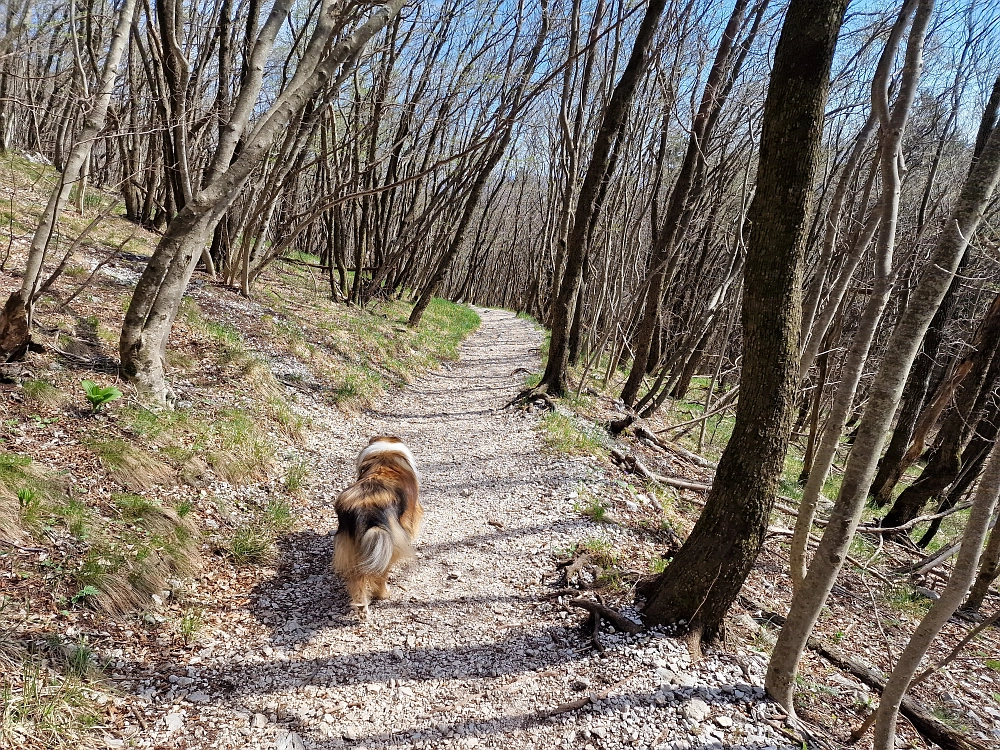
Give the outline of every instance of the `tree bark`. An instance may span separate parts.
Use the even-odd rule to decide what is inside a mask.
[[[81,189],[86,165],[94,142],[104,128],[121,60],[129,38],[129,30],[136,7],[136,0],[126,0],[120,12],[90,110],[68,156],[58,183],[50,195],[31,242],[20,292],[22,303],[25,307],[29,328],[32,320],[32,303],[37,288],[49,245],[59,219],[69,199],[72,188],[76,186]]]
[[[985,406],[984,391],[988,392],[1000,374],[1000,358],[996,355],[1000,344],[1000,295],[997,295],[980,326],[974,345],[974,350],[965,360],[971,367],[959,366],[959,371],[968,370],[957,386],[954,404],[939,432],[937,449],[917,479],[901,493],[881,524],[887,527],[900,526],[918,516],[927,502],[945,491],[957,478],[961,469],[961,454],[979,419],[979,409]]]
[[[869,220],[878,223],[874,281],[872,290],[847,353],[833,405],[825,426],[803,495],[790,546],[790,571],[794,586],[799,587],[805,577],[808,538],[818,501],[850,414],[868,355],[893,286],[892,268],[902,180],[902,139],[919,80],[924,36],[930,17],[930,8],[922,6],[914,17],[908,41],[899,93],[891,112],[889,108],[889,82],[892,64],[901,38],[916,5],[914,0],[905,3],[892,30],[872,84],[872,107],[881,126],[879,159],[882,182],[881,197]]]
[[[960,605],[973,582],[989,523],[1000,491],[1000,442],[994,447],[975,496],[956,563],[948,583],[916,629],[898,660],[885,686],[877,712],[874,734],[874,750],[894,750],[896,720],[903,697],[928,647]]]
[[[793,405],[798,385],[802,269],[814,177],[817,168],[831,65],[847,0],[791,0],[779,39],[764,110],[756,192],[747,217],[752,229],[747,249],[743,305],[744,355],[739,404],[733,434],[720,461],[706,506],[691,534],[670,565],[657,580],[643,610],[648,622],[681,624],[697,636],[714,637],[751,568],[762,545],[788,445]]]
[[[626,66],[613,91],[605,108],[586,173],[578,196],[574,218],[566,249],[566,265],[560,285],[558,296],[552,301],[550,310],[551,338],[546,367],[537,389],[556,395],[565,394],[571,328],[576,304],[583,278],[589,228],[597,206],[601,186],[607,172],[614,141],[625,120],[636,90],[648,63],[648,56],[666,0],[651,0],[641,23]]]

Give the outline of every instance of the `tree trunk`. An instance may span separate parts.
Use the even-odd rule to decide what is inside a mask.
[[[847,353],[831,411],[826,423],[802,498],[790,547],[790,570],[794,586],[800,586],[806,574],[806,554],[808,539],[819,498],[851,411],[867,358],[893,287],[892,268],[901,189],[902,138],[916,91],[920,73],[924,35],[931,11],[916,14],[911,28],[897,100],[890,113],[888,96],[891,69],[897,48],[916,4],[910,0],[903,7],[892,30],[872,83],[872,106],[881,125],[879,160],[882,183],[881,197],[868,222],[877,221],[879,229],[876,246],[875,277],[872,290]]]
[[[736,38],[749,0],[737,0],[719,44],[691,130],[684,158],[671,192],[662,227],[658,227],[649,263],[650,280],[640,307],[641,314],[635,341],[632,367],[621,394],[622,401],[629,406],[635,406],[643,379],[656,359],[651,357],[654,341],[660,331],[660,313],[663,293],[673,274],[678,257],[676,246],[691,218],[690,203],[698,196],[691,193],[700,191],[700,178],[711,139],[714,125],[727,94],[724,80],[729,70]]]
[[[969,368],[959,367],[959,372],[968,368],[968,373],[958,385],[953,408],[946,418],[939,432],[937,449],[921,473],[920,477],[902,492],[882,522],[885,527],[901,526],[919,515],[925,504],[931,499],[940,495],[957,478],[961,468],[961,454],[979,419],[978,407],[986,406],[982,397],[984,390],[988,393],[1000,373],[1000,358],[996,355],[1000,344],[1000,295],[997,295],[980,327],[972,352],[965,362],[972,364]]]
[[[991,585],[1000,575],[1000,533],[994,525],[987,545],[980,562],[980,569],[963,608],[965,611],[976,612],[980,610]],[[998,450],[994,446],[994,456]]]
[[[789,712],[793,712],[793,695],[797,666],[805,645],[840,570],[860,518],[877,462],[909,371],[925,333],[952,280],[956,268],[971,238],[975,233],[1000,177],[1000,134],[994,129],[978,161],[974,162],[952,214],[895,330],[888,343],[885,356],[870,390],[869,398],[845,471],[839,496],[803,585],[795,591],[786,625],[779,635],[769,666],[765,684],[769,694]]]
[[[1000,424],[1000,402],[994,401],[985,415],[981,418],[973,435],[962,454],[960,474],[938,507],[936,513],[941,513],[958,505],[981,473],[987,456],[997,438],[998,428]],[[939,530],[942,519],[938,518],[931,522],[925,533],[916,544],[925,550]]]
[[[58,221],[69,199],[71,191],[75,184],[81,190],[86,165],[94,142],[104,128],[121,60],[129,38],[129,31],[136,6],[136,0],[126,0],[118,19],[91,108],[67,158],[65,167],[58,183],[52,192],[41,216],[30,246],[20,294],[30,329],[34,296],[37,289],[48,248]]]
[[[612,146],[624,122],[636,90],[648,63],[647,57],[665,5],[665,0],[650,0],[632,48],[628,62],[609,99],[596,136],[590,161],[578,196],[575,214],[566,249],[566,265],[560,285],[558,297],[552,300],[550,311],[551,327],[551,338],[546,368],[537,389],[556,395],[565,393],[569,351],[569,342],[576,303],[582,285],[589,229],[598,204],[599,193],[611,159]]]
[[[951,316],[957,301],[957,292],[961,283],[956,275],[926,335],[918,358],[908,378],[895,428],[885,453],[879,463],[879,467],[870,492],[876,507],[882,508],[891,501],[894,488],[909,466],[905,458],[927,398],[938,353],[943,341],[943,328]],[[963,266],[967,263],[970,254],[966,251],[957,273],[961,274]]]
[[[743,307],[744,357],[736,424],[720,462],[708,501],[691,534],[655,585],[644,609],[648,622],[681,624],[701,637],[714,637],[758,555],[765,534],[787,448],[798,378],[802,266],[814,177],[818,161],[831,64],[847,0],[791,0],[778,43],[764,110],[756,192],[747,218],[752,228],[747,249]]]
[[[994,446],[974,499],[956,563],[948,583],[915,630],[886,683],[876,715],[874,735],[874,750],[893,750],[894,746],[896,721],[902,699],[928,647],[963,601],[973,581],[989,523],[1000,491],[1000,442]]]

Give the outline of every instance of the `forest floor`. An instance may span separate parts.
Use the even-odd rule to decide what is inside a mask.
[[[0,373],[0,537],[23,547],[0,546],[0,747],[351,748],[465,747],[614,749],[789,748],[801,744],[759,686],[775,631],[762,611],[746,602],[734,607],[724,639],[693,665],[683,643],[654,629],[631,636],[605,627],[596,639],[572,597],[599,599],[637,622],[636,585],[665,566],[671,550],[697,518],[705,492],[660,487],[612,464],[611,448],[636,456],[654,472],[706,485],[713,471],[629,436],[613,442],[599,423],[621,412],[602,391],[564,399],[554,413],[503,407],[541,365],[545,334],[529,320],[435,301],[418,332],[405,328],[406,303],[378,303],[366,312],[329,302],[324,279],[304,263],[274,266],[249,301],[199,274],[176,322],[168,362],[178,407],[155,415],[136,404],[130,393],[96,413],[86,406],[79,380],[116,383],[115,346],[128,295],[156,238],[111,215],[79,248],[37,313],[45,350]],[[335,495],[351,481],[357,451],[376,433],[398,434],[412,447],[420,468],[426,517],[417,559],[392,575],[393,595],[361,623],[351,613],[342,584],[330,571]],[[819,626],[818,635],[885,673],[927,606],[907,580],[891,577],[891,569],[917,556],[901,548],[859,541],[852,550],[874,573],[847,566]],[[994,747],[1000,726],[1000,642],[995,627],[913,693],[943,721]],[[804,659],[798,694],[800,714],[828,747],[842,746],[877,698],[874,691],[810,653]],[[23,161],[0,165],[0,186],[13,185],[0,248],[0,296],[18,287],[17,269],[46,185],[46,169]],[[783,535],[771,534],[744,592],[766,610],[785,613],[790,595]],[[969,630],[969,623],[952,621],[931,654],[939,659]],[[719,417],[703,452],[717,458],[729,423]],[[697,414],[697,405],[682,399],[653,428]],[[902,720],[899,747],[928,747]],[[65,225],[79,232],[92,218],[70,214]],[[791,519],[778,510],[771,526],[788,527]],[[942,575],[923,584],[940,588]]]

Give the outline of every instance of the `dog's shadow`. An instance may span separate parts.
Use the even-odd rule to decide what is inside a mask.
[[[319,630],[357,625],[357,618],[351,610],[349,597],[343,582],[331,569],[334,540],[333,533],[320,534],[310,530],[286,534],[277,541],[278,555],[276,575],[258,584],[251,592],[249,608],[254,617],[271,630],[271,639],[275,644],[290,645],[307,641]]]

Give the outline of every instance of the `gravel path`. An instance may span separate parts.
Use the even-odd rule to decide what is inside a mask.
[[[307,407],[312,421],[310,496],[295,532],[280,542],[281,561],[273,576],[248,591],[235,590],[223,623],[194,655],[151,667],[136,689],[147,729],[137,738],[139,745],[184,748],[463,748],[615,748],[780,747],[788,744],[768,721],[775,709],[762,701],[763,658],[755,654],[713,655],[692,668],[683,645],[656,632],[636,636],[604,635],[607,651],[598,655],[579,626],[582,614],[544,596],[556,581],[555,559],[580,540],[609,533],[573,510],[575,490],[598,470],[588,462],[544,453],[531,415],[515,410],[498,411],[524,380],[517,368],[538,368],[541,334],[529,323],[503,311],[484,310],[482,328],[464,345],[460,362],[422,377],[375,410],[350,420],[318,403]],[[350,481],[355,453],[377,433],[397,434],[411,446],[421,472],[425,525],[415,562],[391,576],[392,599],[373,606],[368,622],[356,621],[341,583],[329,570],[335,518],[331,501]]]

